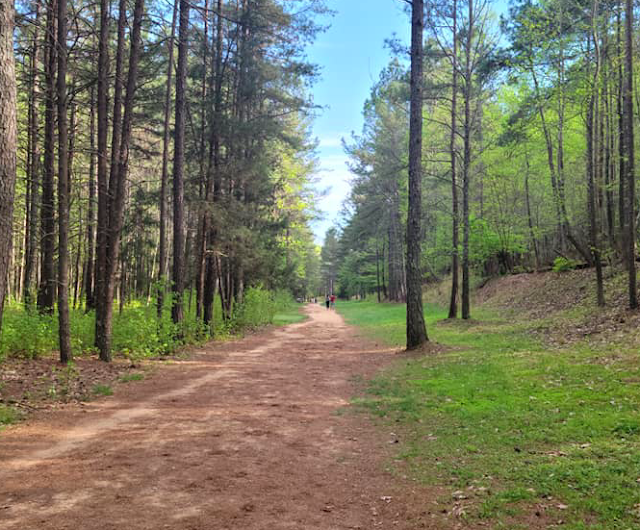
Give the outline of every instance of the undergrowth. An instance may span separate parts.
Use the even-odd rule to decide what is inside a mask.
[[[234,306],[231,318],[223,319],[220,300],[216,298],[214,308],[214,321],[211,327],[205,326],[196,318],[195,305],[187,302],[185,306],[185,318],[179,329],[171,320],[171,299],[167,300],[161,320],[157,319],[155,301],[133,301],[126,304],[120,311],[114,306],[112,345],[114,352],[132,358],[141,358],[173,353],[185,345],[202,343],[213,338],[221,339],[273,323],[282,325],[304,319],[290,294],[286,291],[270,292],[260,287],[246,289],[243,302]],[[5,307],[0,338],[0,360],[9,357],[35,358],[58,349],[58,330],[57,315],[41,315],[35,309],[28,311],[19,303],[10,300]],[[83,307],[70,310],[72,347],[74,355],[94,352],[95,312],[86,312]],[[194,297],[185,296],[186,301]]]
[[[562,349],[549,350],[529,332],[537,323],[515,320],[503,321],[494,313],[476,308],[474,322],[445,321],[446,312],[432,305],[425,310],[431,339],[450,347],[446,352],[398,361],[393,368],[371,381],[367,395],[357,403],[397,429],[402,425],[404,439],[396,458],[409,464],[415,477],[429,484],[451,485],[452,495],[471,517],[487,520],[497,528],[531,516],[563,522],[563,528],[612,530],[640,527],[640,417],[637,405],[640,400],[640,372],[637,350],[594,347],[583,341]],[[405,305],[365,303],[342,304],[338,308],[350,323],[362,327],[367,334],[392,345],[404,344]]]
[[[15,422],[20,418],[20,414],[15,408],[0,404],[0,430],[5,426]]]

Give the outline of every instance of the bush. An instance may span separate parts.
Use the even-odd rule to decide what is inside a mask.
[[[255,328],[273,323],[276,313],[289,311],[296,305],[290,293],[286,291],[270,292],[259,286],[246,290],[243,303],[235,307],[232,319],[228,322],[223,322],[220,299],[216,297],[214,315],[213,332],[195,317],[195,308],[186,303],[184,307],[184,319],[179,328],[172,322],[170,314],[171,298],[167,297],[162,319],[158,322],[155,303],[148,304],[146,300],[129,302],[120,313],[116,304],[114,308],[112,334],[112,350],[128,357],[137,358],[173,353],[183,345],[202,343],[213,336],[221,338],[230,333]],[[19,302],[11,302],[6,305],[0,335],[0,361],[8,356],[34,358],[58,349],[58,328],[57,315],[39,315],[35,309],[27,312]],[[72,309],[70,313],[71,341],[74,355],[94,351],[95,312],[85,313],[84,309]]]
[[[554,260],[552,270],[559,273],[566,272],[573,270],[577,267],[578,263],[574,260],[563,257],[559,257]]]
[[[284,312],[291,308],[295,303],[290,293],[285,290],[279,290],[274,292],[266,291],[262,286],[258,286],[247,289],[242,303],[236,309],[233,320],[233,329],[240,331],[243,329],[253,329],[273,323],[275,315],[279,312]]]
[[[10,355],[31,358],[35,358],[57,348],[57,322],[53,316],[41,315],[34,311],[28,312],[18,303],[10,302],[5,307],[0,337],[0,360]]]

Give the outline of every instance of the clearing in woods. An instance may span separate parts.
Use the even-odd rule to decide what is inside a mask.
[[[388,429],[373,427],[363,415],[344,413],[353,392],[353,376],[369,375],[389,361],[395,352],[362,342],[335,312],[311,305],[305,309],[310,318],[303,322],[227,344],[213,344],[194,353],[190,359],[165,367],[150,379],[131,385],[122,385],[113,397],[51,413],[35,414],[27,423],[7,429],[0,437],[0,528],[21,530],[74,529],[169,529],[182,530],[267,529],[369,529],[447,528],[451,522],[436,507],[437,490],[424,488],[384,469],[395,437]]]

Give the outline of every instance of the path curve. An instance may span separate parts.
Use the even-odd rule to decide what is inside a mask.
[[[364,344],[336,313],[312,304],[307,306],[308,321],[222,345],[213,343],[195,352],[189,359],[164,367],[147,380],[120,386],[113,397],[51,413],[38,413],[27,422],[0,433],[0,529],[5,530],[116,530],[167,529],[178,530],[241,530],[419,528],[445,528],[442,520],[434,527],[433,493],[384,471],[390,434],[369,424],[364,416],[347,412],[355,375],[369,375],[390,359],[394,352]]]

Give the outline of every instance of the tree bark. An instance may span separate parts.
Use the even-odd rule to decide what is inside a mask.
[[[87,311],[95,309],[94,282],[94,277],[95,231],[95,211],[96,189],[95,173],[96,169],[96,147],[95,143],[96,115],[95,108],[96,104],[94,87],[91,91],[90,116],[90,148],[89,179],[89,191],[87,216],[86,251],[83,280]]]
[[[161,319],[164,305],[164,295],[166,291],[167,271],[167,251],[166,247],[167,239],[167,192],[170,134],[171,97],[172,89],[172,79],[173,73],[175,32],[178,7],[178,0],[174,0],[171,31],[168,43],[168,62],[165,95],[164,120],[163,127],[163,144],[162,165],[160,199],[160,239],[158,281],[157,304],[157,313],[158,319]]]
[[[104,332],[102,324],[104,319],[105,277],[106,273],[109,193],[107,166],[108,151],[107,147],[108,125],[108,81],[109,59],[109,22],[110,0],[101,0],[100,9],[100,25],[97,94],[97,175],[98,197],[96,241],[96,255],[94,281],[94,300],[96,311],[96,345],[99,350],[101,360],[107,362],[111,359],[107,344],[100,348],[99,334]]]
[[[533,217],[532,215],[530,198],[529,183],[530,169],[528,153],[525,151],[526,172],[525,170],[525,195],[528,225],[532,245],[534,250],[536,271],[540,270],[540,258],[537,240],[534,229]]]
[[[625,161],[624,165],[626,186],[626,203],[625,230],[626,262],[628,273],[628,286],[629,306],[632,310],[638,308],[635,257],[635,162],[633,99],[633,0],[626,0],[625,27],[625,77],[623,106],[624,116]]]
[[[207,85],[209,45],[209,0],[204,0],[203,21],[203,50],[202,71],[200,91],[201,107],[201,118],[199,136],[199,161],[201,210],[198,222],[198,232],[196,240],[196,247],[197,258],[195,284],[196,282],[196,319],[202,319],[204,314],[204,295],[207,265],[206,266],[209,234],[209,223],[210,217],[209,206],[213,196],[213,186],[211,170],[207,166],[206,140],[207,110]]]
[[[601,307],[605,305],[602,268],[598,232],[599,233],[596,198],[596,169],[595,165],[596,153],[596,142],[594,133],[597,126],[595,118],[598,93],[598,82],[600,71],[600,51],[595,23],[598,7],[598,0],[594,0],[592,7],[592,28],[595,53],[595,70],[592,77],[591,93],[589,99],[587,114],[586,133],[587,144],[586,149],[586,162],[588,190],[588,206],[590,243],[596,270],[597,305]]]
[[[619,217],[618,221],[620,234],[620,243],[622,250],[622,255],[626,252],[624,243],[625,239],[625,214],[626,210],[625,193],[625,144],[624,131],[625,125],[623,104],[624,96],[624,75],[623,71],[624,57],[624,52],[622,46],[622,28],[621,13],[623,9],[623,5],[622,0],[620,0],[616,12],[616,43],[618,74],[617,111],[618,119],[618,148],[619,170],[618,203]]]
[[[399,190],[397,188],[397,184],[393,182],[392,198],[389,215],[389,250],[388,255],[389,277],[389,300],[395,302],[406,302],[406,287],[404,283],[403,265],[403,248]]]
[[[39,41],[40,35],[39,28],[41,16],[41,1],[37,0],[35,4],[35,26],[33,30],[30,65],[30,84],[28,128],[29,141],[27,181],[27,200],[25,206],[27,214],[27,221],[25,239],[25,259],[23,289],[23,301],[26,309],[30,309],[33,302],[32,297],[32,284],[35,270],[38,236],[37,237],[38,225],[37,221],[41,164],[39,145],[39,115],[38,110],[39,102],[38,59],[40,52]]]
[[[44,169],[42,183],[41,227],[41,277],[37,303],[40,313],[52,314],[56,291],[56,286],[54,260],[55,246],[54,164],[55,124],[55,99],[56,41],[56,16],[57,4],[56,0],[50,0],[47,9],[45,74],[45,120],[44,143]]]
[[[176,78],[175,140],[173,172],[173,206],[174,216],[173,239],[173,286],[172,321],[177,324],[183,320],[183,299],[185,265],[184,260],[184,165],[185,129],[186,93],[186,79],[188,44],[189,8],[189,0],[180,0],[178,60]]]
[[[67,85],[66,81],[67,69],[67,0],[58,0],[58,36],[57,40],[58,48],[57,96],[58,124],[58,305],[59,347],[60,363],[67,364],[72,358],[68,299],[69,291],[68,286],[69,247],[68,243],[69,229],[69,193],[70,189],[69,180],[69,144],[67,114]]]
[[[126,23],[127,23],[127,0],[120,0],[117,31],[117,43],[115,63],[115,84],[113,102],[111,151],[108,180],[104,183],[106,194],[103,201],[99,201],[99,212],[101,206],[105,209],[104,216],[104,240],[98,242],[98,259],[96,265],[96,280],[101,287],[98,296],[96,308],[96,317],[95,344],[106,362],[111,360],[110,346],[111,320],[112,310],[107,307],[110,303],[108,299],[113,298],[114,288],[110,280],[110,270],[116,266],[109,263],[110,259],[114,214],[112,209],[119,177],[118,170],[118,162],[122,133],[122,111],[123,71]]]
[[[114,294],[117,268],[119,261],[121,232],[124,220],[124,207],[131,135],[141,42],[141,30],[144,7],[144,0],[136,0],[134,8],[129,65],[124,103],[120,145],[118,146],[117,167],[109,184],[109,197],[107,222],[106,261],[104,280],[104,286],[101,293],[102,299],[98,301],[100,319],[96,319],[96,345],[99,350],[101,360],[108,362],[111,358],[111,336]]]
[[[473,0],[468,0],[468,26],[465,38],[465,61],[464,108],[464,128],[463,139],[464,143],[463,162],[463,239],[461,315],[463,319],[470,319],[470,278],[469,245],[470,226],[469,211],[469,195],[471,155],[471,99],[473,94],[472,65],[471,55],[472,51],[472,42],[474,35],[474,7]]]
[[[409,204],[407,226],[407,261],[406,266],[407,284],[406,349],[415,349],[428,341],[423,309],[422,297],[421,252],[422,162],[421,158],[422,154],[423,58],[424,0],[413,0],[412,5],[411,71],[410,122],[409,168]]]
[[[457,318],[457,313],[459,278],[459,217],[458,186],[456,172],[456,151],[457,117],[458,67],[457,56],[458,56],[457,13],[457,0],[453,0],[452,15],[452,39],[453,43],[452,52],[452,89],[451,112],[450,143],[450,156],[452,191],[452,280],[450,301],[448,318],[453,319]]]
[[[7,282],[12,242],[13,208],[16,178],[17,126],[17,112],[15,66],[13,43],[13,34],[15,15],[13,2],[0,2],[0,327],[2,322],[4,302],[7,291]]]

